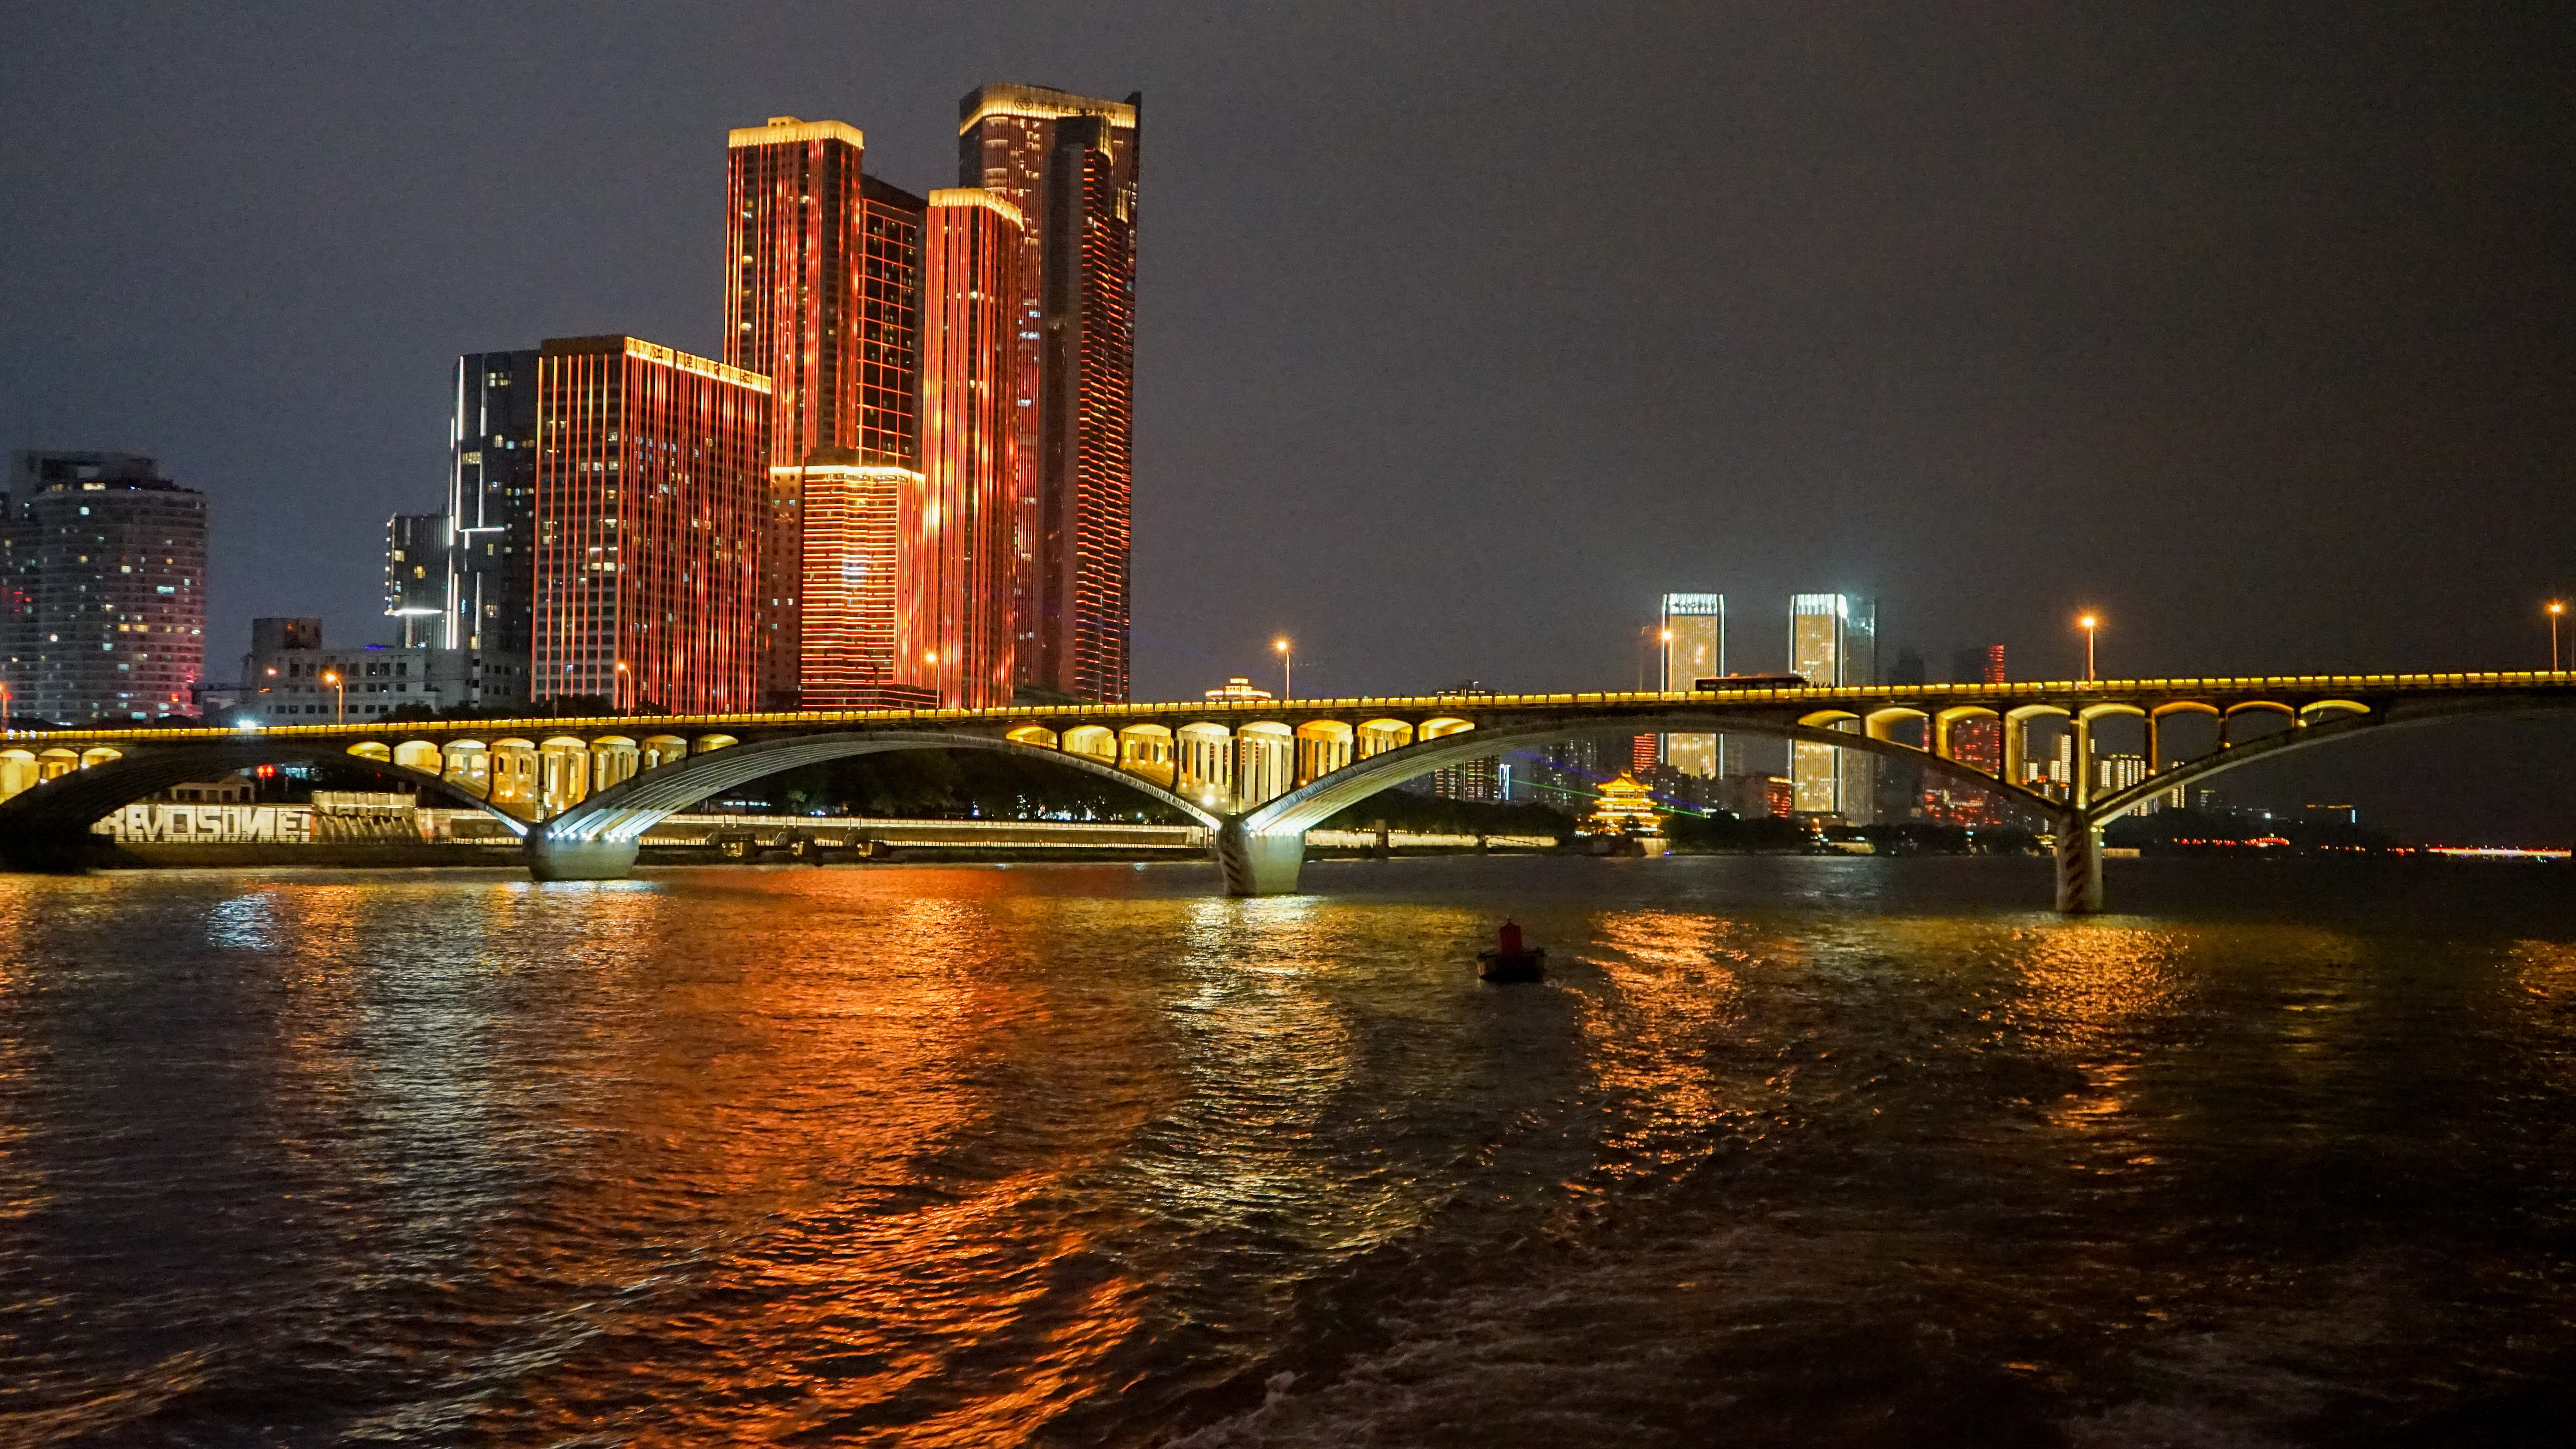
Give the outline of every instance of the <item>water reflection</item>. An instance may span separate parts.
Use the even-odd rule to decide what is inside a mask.
[[[0,883],[0,1439],[34,1442],[683,1442],[1368,1444],[1565,1442],[1868,1442],[1890,1406],[2023,1439],[2326,1442],[2339,1405],[2429,1404],[2483,1373],[2539,1379],[2576,1347],[2556,1261],[2576,1259],[2576,1155],[2563,1140],[2576,1026],[2576,923],[2526,910],[2401,921],[2194,916],[2191,901],[2087,923],[2029,914],[2019,879],[1945,862],[1490,862],[1317,866],[1337,895],[1229,903],[1186,870],[711,870],[566,890],[490,875],[213,874]],[[1480,984],[1470,958],[1509,908],[1558,963],[1539,986]]]

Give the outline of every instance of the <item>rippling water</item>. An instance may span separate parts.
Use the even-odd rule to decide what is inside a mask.
[[[2576,1421],[2576,907],[2567,870],[2121,862],[2109,885],[2124,914],[2073,922],[2045,913],[2046,863],[1996,860],[1462,860],[1310,865],[1310,898],[1224,901],[1205,866],[669,870],[630,883],[538,887],[500,873],[181,873],[0,879],[0,1442],[37,1444],[640,1443],[1411,1445],[2553,1443]],[[1543,986],[1481,986],[1467,961],[1506,907],[1555,953]]]

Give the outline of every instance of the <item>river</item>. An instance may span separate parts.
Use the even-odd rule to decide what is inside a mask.
[[[188,871],[0,880],[0,1444],[182,1445],[839,1443],[938,1446],[2108,1445],[2562,1443],[2576,1405],[2576,885],[2566,867],[2174,860],[2113,863],[2110,916],[2057,918],[2037,859],[1497,858],[1311,864],[1301,898],[1223,900],[1206,865],[673,869],[618,884],[536,886],[505,872]],[[1507,908],[1553,956],[1543,985],[1480,985],[1469,960]]]

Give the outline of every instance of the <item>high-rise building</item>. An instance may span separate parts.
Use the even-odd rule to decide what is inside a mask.
[[[770,385],[761,375],[624,335],[547,340],[538,356],[533,659],[534,699],[589,695],[622,707],[652,705],[676,713],[732,712],[757,708]]]
[[[1140,94],[1116,102],[1031,86],[992,83],[961,100],[960,184],[995,193],[1023,214],[1016,327],[1017,480],[1015,485],[1016,683],[1041,694],[1104,701],[1124,701],[1129,687],[1128,582],[1132,477],[1130,440]]]
[[[978,188],[932,191],[924,229],[921,340],[921,467],[904,489],[898,569],[896,675],[901,682],[929,690],[942,707],[1008,706],[1014,695],[1012,504],[1017,445],[1015,313],[1023,218],[1011,203]]]
[[[1698,679],[1725,674],[1725,601],[1721,593],[1664,594],[1661,609],[1660,634],[1661,690],[1690,691]],[[1713,734],[1673,734],[1662,736],[1661,763],[1682,773],[1713,779],[1722,773],[1720,737]]]
[[[189,712],[193,688],[202,682],[206,516],[204,495],[160,476],[154,459],[117,453],[31,450],[17,453],[0,500],[0,667],[12,697],[10,713],[71,723],[99,720],[123,723]]]
[[[1791,599],[1790,669],[1816,687],[1858,687],[1876,682],[1875,602],[1840,594],[1798,594]],[[1866,753],[1799,740],[1791,747],[1791,777],[1795,809],[1801,813],[1838,814],[1854,825],[1872,821],[1875,776]]]
[[[405,648],[436,645],[445,636],[448,517],[443,513],[392,515],[388,520],[385,556],[385,613],[397,620]]]
[[[481,698],[486,703],[523,703],[533,698],[530,674],[535,592],[535,527],[538,351],[524,349],[463,355],[458,359],[452,399],[451,451],[445,537],[444,629],[434,643],[478,657]]]
[[[772,433],[764,442],[768,466],[799,466],[816,447],[855,447],[860,373],[865,226],[862,190],[864,135],[845,123],[773,116],[765,126],[733,129],[728,136],[728,211],[725,363],[772,378]]]
[[[864,174],[864,134],[842,122],[777,118],[728,133],[729,164],[725,363],[772,379],[760,644],[763,699],[769,708],[793,707],[801,696],[803,643],[817,634],[801,620],[801,586],[815,571],[802,556],[804,490],[809,462],[829,468],[918,468],[917,345],[922,199]],[[840,656],[859,644],[826,639],[827,652]],[[837,473],[823,480],[828,487],[849,481]]]

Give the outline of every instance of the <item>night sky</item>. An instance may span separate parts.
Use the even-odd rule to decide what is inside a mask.
[[[2576,590],[2576,239],[2568,24],[2556,7],[2165,7],[887,5],[0,6],[0,186],[11,215],[0,273],[0,428],[7,444],[144,451],[213,502],[211,673],[228,678],[254,614],[323,614],[334,638],[379,637],[382,520],[439,501],[454,356],[609,330],[718,351],[725,130],[787,113],[862,127],[872,173],[916,192],[954,183],[956,98],[993,79],[1120,97],[1143,90],[1134,635],[1138,697],[1192,695],[1234,672],[1268,673],[1275,632],[1299,639],[1299,693],[1630,686],[1639,628],[1663,590],[1725,591],[1737,669],[1779,668],[1792,590],[1877,596],[1885,651],[1917,647],[1940,679],[1957,647],[2005,642],[2017,678],[2081,671],[2074,611],[2101,608],[2105,674],[2541,667],[2544,598]],[[2236,778],[2247,800],[2356,799],[2375,822],[2436,835],[2571,835],[2573,722],[2404,734]]]

